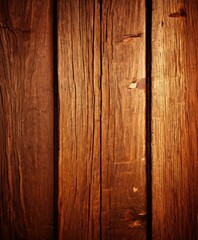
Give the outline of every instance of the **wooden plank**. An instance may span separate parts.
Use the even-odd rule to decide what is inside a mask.
[[[59,113],[59,196],[58,206],[59,208],[59,239],[99,239],[100,235],[100,6],[98,0],[83,0],[63,1],[58,2],[58,64],[59,102],[60,106]]]
[[[104,0],[102,8],[102,239],[128,239],[141,240],[146,239],[146,182],[145,159],[145,1],[141,0],[125,0],[121,1],[113,0]]]
[[[51,1],[38,1],[34,0],[30,1],[11,1],[1,0],[0,5],[0,120],[0,176],[1,180],[0,203],[0,213],[1,217],[0,234],[0,239],[53,239],[53,163],[53,78],[52,13],[52,6]]]
[[[197,79],[198,57],[198,47],[197,43],[198,35],[197,29],[198,21],[198,13],[197,15],[198,3],[196,0],[183,1],[164,0],[153,0],[153,15],[152,38],[153,43],[152,84],[152,90],[153,94],[152,103],[153,108],[152,115],[152,129],[153,133],[152,137],[153,161],[153,189],[152,193],[153,199],[153,239],[198,239],[198,224],[197,220],[198,206],[198,193],[197,189],[198,183],[198,131],[198,83]]]

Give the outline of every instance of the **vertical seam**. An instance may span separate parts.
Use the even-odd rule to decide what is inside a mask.
[[[102,78],[103,68],[102,64],[103,64],[102,58],[103,54],[102,43],[102,13],[103,1],[101,0],[99,0],[100,8],[100,240],[102,240],[102,230],[103,232],[102,223],[102,195],[103,197],[102,191],[103,187],[102,178],[102,172],[103,168],[102,163],[102,115],[103,111],[102,104],[103,106],[102,99]]]
[[[146,181],[147,201],[147,239],[152,239],[152,0],[145,0],[146,8]]]
[[[54,92],[54,103],[53,101],[54,107],[54,137],[54,186],[54,239],[58,239],[58,192],[59,194],[58,187],[58,169],[59,149],[59,103],[58,82],[58,1],[53,0],[53,5],[53,70],[54,80],[53,84]]]

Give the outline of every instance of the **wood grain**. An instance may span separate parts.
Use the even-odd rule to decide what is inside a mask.
[[[59,216],[59,239],[100,239],[100,94],[100,6],[97,0],[75,0],[71,1],[58,1],[58,67],[59,97],[59,141],[60,145],[59,152],[59,194],[58,198]]]
[[[135,1],[131,0],[125,0],[121,1],[113,0],[104,0],[102,7],[102,239],[128,239],[141,240],[146,239],[146,197],[145,146],[145,1],[139,0]]]
[[[198,83],[197,79],[198,57],[198,47],[197,43],[198,35],[197,29],[198,19],[198,3],[196,0],[182,1],[161,1],[153,0],[153,15],[152,38],[153,43],[152,84],[153,97],[152,102],[153,109],[152,114],[152,129],[153,133],[152,137],[153,165],[153,190],[152,194],[153,198],[153,239],[165,240],[168,239],[198,239],[198,224],[197,220],[198,206],[198,193],[197,189],[198,183],[198,137]]]
[[[0,226],[0,239],[53,239],[53,128],[53,68],[52,27],[52,5],[50,0],[43,1],[29,0],[23,1],[1,0],[0,3],[0,179],[0,216],[1,221]]]

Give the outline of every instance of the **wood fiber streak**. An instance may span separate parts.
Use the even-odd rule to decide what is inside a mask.
[[[121,1],[115,0],[104,0],[102,7],[102,239],[110,239],[114,240],[127,239],[141,240],[146,239],[146,197],[145,144],[145,1],[139,0],[135,1],[131,0],[125,0]]]
[[[58,198],[59,218],[59,239],[70,239],[74,240],[83,239],[100,239],[100,94],[100,6],[98,0],[74,0],[72,1],[59,1],[58,8],[58,71],[59,93],[59,141],[60,145],[59,152],[59,194]]]
[[[0,3],[0,185],[0,239],[53,239],[53,76],[52,21],[52,10],[51,1],[43,1],[29,0],[23,1],[1,0]]]
[[[198,207],[198,193],[197,189],[198,183],[198,106],[198,83],[197,79],[198,59],[198,47],[197,43],[198,35],[197,27],[198,23],[198,2],[195,0],[184,1],[158,0],[153,0],[153,20],[152,33],[153,49],[152,53],[153,57],[152,70],[152,104],[153,108],[152,115],[152,131],[153,171],[153,190],[152,194],[153,198],[153,240],[163,240],[170,239],[194,240],[198,239],[198,225],[197,221]]]

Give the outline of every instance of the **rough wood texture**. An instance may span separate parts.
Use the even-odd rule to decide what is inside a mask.
[[[99,239],[100,235],[100,6],[98,0],[74,0],[72,1],[59,1],[58,8],[58,71],[59,93],[59,102],[60,106],[59,113],[59,141],[60,145],[59,154],[59,239],[76,239]]]
[[[141,240],[146,239],[146,192],[145,153],[145,1],[140,0],[136,1],[130,0],[125,0],[121,1],[115,0],[104,0],[102,7],[102,239],[110,239],[114,240],[127,239]]]
[[[152,115],[152,121],[153,141],[152,145],[153,157],[153,229],[153,239],[165,240],[168,239],[198,239],[198,226],[197,222],[198,204],[198,193],[197,189],[198,183],[198,118],[198,83],[197,79],[198,59],[198,47],[197,43],[198,35],[197,29],[198,21],[198,2],[195,0],[182,1],[160,0],[153,0],[153,23],[152,34],[153,42],[152,87],[153,93],[152,104],[153,108]]]
[[[0,3],[0,170],[1,185],[0,188],[0,239],[53,239],[53,64],[52,31],[52,10],[51,1],[38,1],[34,0],[20,1],[13,1],[1,0]]]

